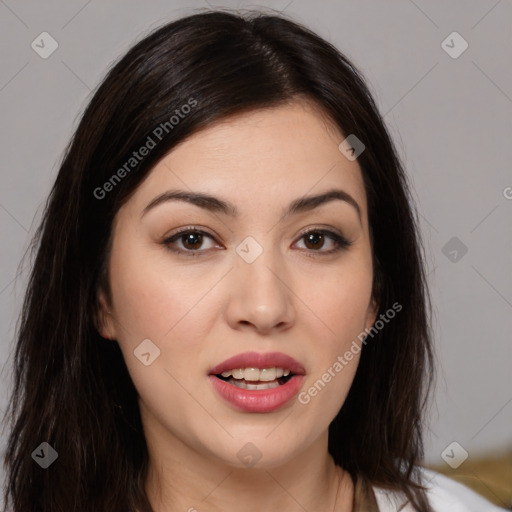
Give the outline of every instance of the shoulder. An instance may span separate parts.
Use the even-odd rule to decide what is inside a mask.
[[[430,503],[435,512],[500,512],[504,510],[492,504],[476,493],[465,486],[453,480],[433,471],[422,468],[421,469],[423,483],[427,489],[427,495]],[[390,491],[373,487],[380,512],[396,512],[405,500],[399,495]],[[402,512],[414,512],[413,506],[409,505],[400,510]]]

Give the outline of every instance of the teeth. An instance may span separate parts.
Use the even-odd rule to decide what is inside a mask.
[[[259,384],[250,384],[242,380],[238,380],[231,378],[228,382],[240,388],[248,390],[255,390],[272,389],[277,387],[280,385],[277,381]]]
[[[236,369],[224,371],[221,375],[224,377],[228,377],[232,376],[234,379],[241,380],[243,379],[247,381],[260,381],[269,382],[290,374],[290,370],[286,369],[273,367],[274,368],[268,368],[262,369],[254,368]]]

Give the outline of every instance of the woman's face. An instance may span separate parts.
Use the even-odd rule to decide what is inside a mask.
[[[112,301],[100,327],[102,335],[117,340],[138,393],[142,418],[149,445],[180,447],[181,451],[240,467],[248,463],[247,454],[265,468],[292,460],[322,435],[341,407],[351,386],[360,355],[354,347],[360,333],[374,323],[376,308],[371,299],[372,263],[365,191],[359,164],[346,158],[337,147],[346,137],[332,127],[305,102],[241,114],[207,128],[180,144],[158,163],[116,215],[109,266]],[[250,381],[272,378],[271,390],[247,390],[212,375],[212,369],[231,357],[246,352],[286,354],[300,364],[286,384],[274,381],[273,371],[234,373]],[[272,358],[260,362],[261,369],[273,366],[291,370],[289,361]],[[176,192],[209,196],[200,200],[172,199]],[[258,365],[250,360],[231,364],[230,370]],[[352,348],[352,360],[343,356]],[[337,237],[351,243],[345,247]],[[227,390],[229,401],[220,390]]]

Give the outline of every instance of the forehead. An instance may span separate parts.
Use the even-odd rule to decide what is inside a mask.
[[[238,114],[221,120],[195,133],[171,150],[151,171],[136,193],[134,199],[142,209],[155,195],[171,188],[187,189],[223,197],[239,204],[242,212],[244,204],[260,203],[262,207],[285,202],[307,194],[315,194],[334,188],[342,188],[358,202],[363,212],[366,208],[366,198],[361,171],[357,161],[350,161],[337,148],[346,136],[313,103],[298,101],[287,104]]]

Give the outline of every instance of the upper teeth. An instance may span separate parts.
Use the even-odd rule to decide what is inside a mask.
[[[290,370],[286,369],[273,367],[273,368],[258,369],[258,368],[233,369],[222,372],[222,377],[227,377],[231,376],[234,378],[239,380],[243,379],[251,381],[272,381],[276,379],[290,374]]]

